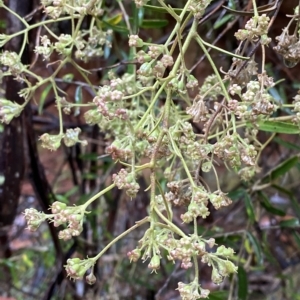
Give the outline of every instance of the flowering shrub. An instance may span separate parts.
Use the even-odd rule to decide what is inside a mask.
[[[175,19],[175,25],[164,43],[154,43],[138,35],[138,31],[130,22],[122,1],[118,2],[129,33],[128,50],[133,65],[121,76],[112,71],[107,72],[107,80],[96,88],[90,83],[87,72],[78,62],[87,63],[92,57],[101,57],[111,48],[114,33],[112,29],[105,29],[100,21],[105,12],[104,3],[98,0],[41,0],[46,19],[31,25],[22,19],[25,29],[10,35],[1,34],[0,38],[2,46],[16,35],[24,34],[24,43],[20,53],[3,51],[0,56],[3,71],[1,76],[12,76],[27,86],[18,93],[25,99],[22,106],[5,99],[0,99],[0,120],[7,124],[15,117],[19,116],[24,108],[32,99],[37,89],[46,84],[51,84],[55,97],[60,126],[59,132],[55,134],[44,133],[40,138],[41,146],[55,152],[63,142],[68,148],[80,142],[84,146],[88,143],[80,138],[81,130],[77,128],[64,130],[63,113],[67,114],[81,106],[89,108],[84,114],[85,122],[90,125],[97,124],[101,130],[107,134],[108,145],[105,151],[123,168],[111,176],[111,184],[81,205],[71,206],[61,202],[54,202],[51,206],[51,213],[45,214],[32,208],[24,210],[29,230],[34,231],[46,220],[61,228],[59,238],[66,241],[82,233],[84,219],[91,203],[115,188],[124,190],[129,200],[135,198],[140,189],[139,178],[143,170],[149,170],[150,187],[145,192],[150,194],[149,215],[109,243],[98,255],[86,259],[70,258],[65,267],[68,276],[75,281],[84,277],[90,285],[97,281],[93,271],[95,263],[114,243],[142,225],[149,225],[135,248],[128,252],[130,262],[148,261],[148,267],[154,274],[159,271],[163,257],[172,262],[179,261],[182,269],[194,269],[194,279],[188,283],[178,282],[178,291],[184,300],[207,298],[210,291],[200,286],[199,273],[200,264],[206,264],[212,269],[211,280],[218,285],[228,276],[237,272],[237,266],[231,261],[236,259],[233,249],[216,244],[213,237],[207,239],[198,234],[197,223],[200,218],[206,219],[210,214],[209,206],[216,210],[229,206],[233,202],[219,184],[217,165],[224,164],[229,169],[237,173],[243,181],[248,182],[259,175],[261,154],[271,140],[261,143],[258,137],[259,132],[282,130],[276,122],[276,113],[280,108],[270,92],[275,85],[272,75],[265,69],[265,48],[270,47],[271,39],[268,35],[271,25],[272,15],[260,14],[253,0],[253,16],[234,35],[240,43],[235,54],[207,43],[199,32],[198,26],[211,4],[211,0],[187,0],[183,7],[173,8],[164,1],[158,0],[157,8]],[[90,86],[94,94],[86,103],[68,102],[56,82],[59,73],[66,64],[72,64]],[[46,64],[55,53],[59,58],[52,75],[45,78],[36,74],[19,60],[25,47],[29,31],[40,26],[45,27],[34,50]],[[277,45],[273,48],[290,66],[300,61],[299,30],[290,35],[289,27],[298,20],[298,7],[288,25],[276,39]],[[213,71],[205,80],[201,86],[186,63],[186,56],[192,43],[196,43],[205,55]],[[221,72],[210,54],[209,47],[232,57],[232,62],[228,72]],[[294,130],[299,130],[300,118],[299,94],[290,108],[294,113],[285,119],[285,124]],[[190,232],[185,232],[172,220],[175,207],[184,207],[185,211],[180,216],[182,223],[192,224]],[[70,19],[72,26],[71,34],[57,34],[50,25]],[[210,172],[214,174],[217,188],[213,191],[201,174]],[[259,63],[249,49],[249,45],[261,48],[262,57]],[[148,1],[135,0],[136,9],[142,10],[150,8]],[[88,14],[90,18],[88,30],[81,26]],[[13,13],[5,4],[1,1],[1,7]]]

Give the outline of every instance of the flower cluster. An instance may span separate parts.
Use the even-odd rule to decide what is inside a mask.
[[[26,222],[27,220],[28,229],[33,232],[37,230],[41,224],[41,223],[47,219],[47,215],[43,214],[45,213],[40,212],[33,208],[28,208],[30,209],[25,209],[24,215]]]
[[[82,130],[79,128],[75,128],[73,129],[67,129],[65,134],[51,135],[47,133],[44,134],[39,137],[41,138],[39,138],[42,143],[42,147],[48,149],[52,151],[56,151],[60,146],[61,144],[61,140],[63,139],[66,146],[69,147],[73,146],[77,143],[81,143],[84,146],[88,145],[86,140],[79,140],[79,134]]]
[[[210,291],[201,287],[197,280],[194,280],[194,281],[188,284],[182,283],[184,282],[180,282],[179,281],[177,290],[178,290],[182,299],[183,300],[196,300],[200,298],[206,298],[209,296],[210,292]]]
[[[266,14],[264,14],[260,16],[255,16],[250,19],[246,24],[244,29],[240,29],[235,33],[235,37],[239,40],[243,40],[241,41],[247,40],[253,42],[259,41],[258,40],[260,36],[260,43],[264,45],[268,45],[271,41],[271,39],[267,37],[268,30],[268,26],[270,19]]]
[[[193,14],[196,19],[200,19],[203,15],[207,7],[211,2],[211,0],[201,0],[203,1],[192,0],[189,5],[189,9]]]
[[[116,185],[119,189],[123,189],[126,190],[126,194],[131,198],[134,198],[139,190],[140,186],[139,185],[136,181],[135,176],[133,173],[128,173],[125,169],[121,169],[118,174],[113,174],[113,180]]]
[[[290,35],[289,32],[288,28],[284,28],[280,36],[278,36],[274,39],[276,39],[278,43],[277,44],[273,49],[283,57],[285,62],[286,66],[290,67],[294,67],[300,60],[300,39],[296,34]]]
[[[109,120],[116,118],[123,120],[127,120],[129,115],[126,107],[126,102],[122,101],[124,96],[135,92],[138,86],[133,84],[134,80],[134,75],[125,74],[121,78],[117,78],[113,77],[110,81],[110,85],[105,85],[99,88],[97,95],[93,100],[93,101],[97,107],[99,113],[104,117]]]
[[[44,60],[48,60],[50,57],[52,53],[54,48],[48,36],[44,35],[45,36],[41,36],[41,44],[40,46],[36,46],[34,51],[40,55],[42,55],[44,59]]]
[[[100,1],[91,1],[92,5],[85,0],[76,0],[76,2],[70,2],[70,0],[41,0],[41,4],[43,5],[45,9],[44,10],[46,14],[50,17],[54,19],[58,19],[60,16],[65,14],[69,15],[73,15],[77,13],[83,16],[87,14],[89,14],[95,17],[100,16],[103,14],[103,10],[101,7],[101,3],[98,2]]]
[[[137,72],[139,76],[138,77],[140,81],[144,86],[150,83],[152,79],[157,78],[161,78],[163,77],[167,67],[171,67],[174,63],[173,57],[167,53],[166,49],[164,46],[156,44],[150,44],[146,43],[137,35],[130,35],[129,40],[129,47],[141,47],[147,45],[148,47],[148,51],[141,50],[137,52],[136,57],[137,61],[142,64]]]
[[[139,242],[139,246],[138,248],[128,252],[127,255],[130,260],[135,262],[142,258],[144,261],[151,257],[148,267],[154,271],[158,270],[160,265],[161,253],[160,248],[164,249],[168,251],[168,259],[172,261],[177,260],[181,260],[181,268],[186,269],[191,268],[193,264],[191,260],[201,256],[201,261],[213,267],[212,278],[213,282],[220,283],[226,276],[237,271],[237,269],[232,262],[228,260],[233,257],[234,252],[231,248],[227,248],[223,246],[218,247],[215,253],[210,252],[207,251],[206,246],[212,249],[215,245],[215,240],[211,238],[207,240],[194,234],[189,236],[184,236],[179,239],[175,239],[173,233],[166,229],[157,230],[149,227],[144,236]],[[180,283],[179,286],[179,291],[183,299],[199,299],[198,288],[198,282],[195,282],[195,287],[189,289],[187,285]],[[203,290],[203,292],[199,291],[203,298],[207,297],[209,291]],[[192,295],[197,296],[198,298],[193,298]],[[144,253],[142,256],[142,250]]]
[[[100,57],[104,55],[104,47],[111,48],[112,32],[111,28],[105,31],[94,26],[91,30],[87,31],[88,30],[82,30],[75,40],[75,45],[77,50],[75,52],[75,56],[77,59],[81,59],[87,62],[90,58],[95,57]],[[89,33],[90,34],[87,40],[86,40],[85,36]]]
[[[201,261],[208,264],[208,266],[212,266],[213,270],[212,271],[212,278],[211,276],[212,281],[216,284],[220,284],[224,279],[224,277],[228,276],[229,274],[237,272],[237,268],[232,262],[227,259],[229,259],[233,257],[234,253],[233,249],[224,247],[223,245],[218,247],[216,252],[214,253],[205,253],[202,257]]]
[[[188,207],[188,208],[187,212],[181,215],[181,219],[182,219],[184,223],[188,223],[200,216],[205,219],[210,213],[207,207],[208,203],[209,195],[203,188],[199,187],[196,187],[193,192],[191,201]]]
[[[233,168],[239,168],[242,163],[249,166],[253,166],[255,163],[257,152],[253,145],[249,144],[247,140],[243,140],[237,135],[226,136],[221,140],[217,142],[214,146],[214,152],[218,157],[226,162]]]
[[[165,245],[167,246],[169,253],[169,260],[182,260],[181,268],[186,269],[191,268],[193,264],[191,261],[193,256],[203,256],[206,252],[206,243],[211,249],[215,244],[215,240],[212,238],[208,240],[205,240],[195,235],[192,235],[188,237],[187,236],[177,240],[170,238],[166,240]]]
[[[191,107],[187,107],[186,112],[193,117],[193,122],[196,123],[201,122],[205,122],[208,120],[209,112],[205,102],[204,101],[203,97],[202,97],[199,95],[197,95],[194,99],[193,104]]]
[[[53,224],[56,227],[60,226],[60,225],[68,223],[68,227],[65,229],[59,232],[59,238],[64,240],[68,240],[72,238],[72,236],[79,236],[83,229],[82,226],[83,219],[83,215],[79,207],[69,207],[64,203],[56,201],[52,204],[51,208]]]
[[[171,181],[167,183],[167,187],[171,190],[165,194],[165,196],[166,200],[174,204],[175,205],[181,206],[190,203],[190,200],[192,192],[189,186],[186,182],[182,181]]]
[[[67,224],[67,228],[59,232],[59,238],[64,240],[68,240],[72,238],[72,236],[78,236],[82,231],[83,215],[81,207],[69,207],[64,203],[56,201],[51,206],[51,210],[52,214],[44,214],[43,212],[39,212],[35,209],[31,208],[30,209],[26,209],[24,214],[28,225],[28,229],[32,231],[37,230],[41,223],[47,219],[53,222],[53,226],[57,227],[64,224]]]
[[[24,107],[14,102],[10,101],[6,99],[1,99],[0,97],[0,122],[2,122],[8,124],[9,124],[14,117],[18,117],[21,113]]]
[[[86,282],[89,284],[93,284],[96,282],[96,278],[93,272],[93,267],[95,263],[95,261],[93,258],[89,258],[82,260],[78,258],[71,258],[67,260],[67,265],[65,265],[65,269],[68,276],[75,281],[75,280],[82,279],[86,273],[90,268],[90,273],[86,277]]]
[[[11,75],[16,77],[19,79],[20,74],[24,71],[25,67],[21,62],[20,57],[17,53],[8,51],[4,51],[0,56],[0,63],[5,66],[8,67],[8,71]]]
[[[138,248],[128,252],[127,255],[130,260],[135,262],[140,258],[144,261],[150,258],[150,261],[147,267],[153,271],[151,272],[156,272],[160,267],[161,253],[160,248],[165,248],[166,242],[169,238],[173,239],[173,235],[171,231],[166,229],[161,229],[149,228],[145,233],[143,237],[139,242]],[[144,252],[142,256],[142,251]]]

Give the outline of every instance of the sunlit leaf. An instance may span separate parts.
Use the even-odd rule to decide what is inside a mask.
[[[105,22],[111,25],[117,25],[122,21],[123,17],[122,13],[117,13],[117,14],[110,18],[105,19]]]
[[[275,133],[295,134],[296,134],[300,133],[300,130],[298,126],[294,124],[286,122],[276,121],[272,121],[266,120],[264,121],[258,121],[257,124],[260,130],[263,131]],[[248,126],[253,127],[250,123],[247,123]]]
[[[63,81],[68,82],[72,82],[74,78],[74,74],[72,73],[67,73],[69,74],[65,74],[62,78]]]

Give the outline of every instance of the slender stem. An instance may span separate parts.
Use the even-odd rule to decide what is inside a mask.
[[[115,187],[115,184],[114,183],[102,190],[91,198],[84,204],[81,206],[83,211],[85,211],[88,206],[94,201],[109,191]]]
[[[185,233],[182,231],[175,225],[162,214],[157,207],[154,207],[155,211],[160,218],[165,221],[171,230],[179,235],[183,237],[186,237]]]
[[[93,258],[92,259],[93,261],[97,261],[108,249],[118,241],[131,232],[142,225],[150,221],[150,219],[149,217],[145,217],[145,218],[137,222],[136,223],[136,224],[127,230],[122,233],[114,239],[108,244],[107,244],[99,254]]]

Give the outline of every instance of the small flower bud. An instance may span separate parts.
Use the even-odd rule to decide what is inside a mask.
[[[46,133],[41,136],[40,136],[39,140],[43,141],[42,142],[42,147],[45,148],[50,149],[48,150],[54,151],[58,149],[61,143],[62,135],[50,135],[47,133]]]
[[[156,272],[160,267],[160,256],[156,254],[151,258],[150,264],[149,262],[148,267],[148,268],[152,269],[152,271],[156,273]]]
[[[141,257],[141,250],[139,249],[135,249],[133,250],[128,252],[127,255],[127,256],[130,260],[130,262],[137,262],[140,257]]]
[[[92,271],[90,274],[86,276],[86,281],[89,285],[93,285],[96,281],[96,277],[93,273]]]
[[[143,47],[144,44],[142,39],[137,36],[139,35],[130,35],[129,38],[129,46],[132,47]]]

